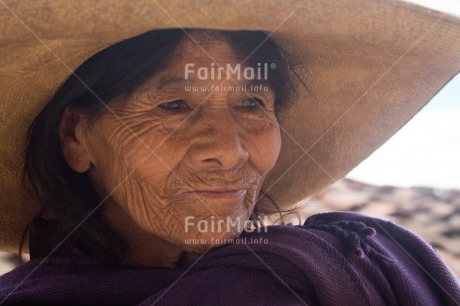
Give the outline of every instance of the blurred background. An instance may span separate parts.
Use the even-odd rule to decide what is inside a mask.
[[[460,276],[460,75],[458,75],[432,99],[430,103],[424,108],[391,139],[357,167],[345,178],[337,182],[310,199],[299,214],[301,220],[315,213],[340,210],[345,211],[354,211],[392,221],[409,229],[422,237],[434,247],[456,274]],[[439,10],[460,16],[460,0],[407,0]],[[18,255],[0,252],[0,275],[13,269],[18,263]]]

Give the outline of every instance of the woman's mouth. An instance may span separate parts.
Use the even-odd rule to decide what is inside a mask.
[[[243,199],[246,193],[246,189],[242,189],[240,190],[197,190],[188,192],[188,193],[192,193],[200,197],[206,198],[208,199],[229,200],[238,200]]]

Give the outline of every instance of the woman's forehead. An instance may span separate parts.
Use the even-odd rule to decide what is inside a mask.
[[[152,78],[149,85],[159,89],[167,85],[197,83],[204,81],[219,81],[227,79],[239,80],[239,83],[257,85],[269,85],[269,82],[263,78],[265,73],[263,65],[259,63],[254,72],[251,79],[244,79],[243,71],[250,66],[244,64],[243,59],[239,58],[235,50],[224,35],[219,34],[208,35],[206,30],[202,35],[206,38],[204,39],[195,39],[195,37],[186,37],[183,42],[179,45],[175,54],[166,67]],[[239,77],[236,73],[239,72]]]
[[[243,79],[237,80],[236,76],[231,74],[228,80],[223,79],[219,80],[202,80],[196,77],[184,78],[183,74],[177,73],[169,73],[168,71],[164,71],[153,77],[153,78],[148,82],[141,87],[137,93],[139,95],[150,95],[150,93],[156,93],[164,91],[170,91],[172,90],[187,93],[186,87],[195,86],[200,86],[208,83],[207,82],[217,83],[215,91],[219,91],[222,86],[226,88],[229,86],[237,87],[241,88],[237,92],[259,92],[268,98],[273,99],[276,95],[275,90],[272,85],[266,80],[261,80],[253,79],[249,80]]]
[[[192,63],[201,66],[208,66],[215,65],[220,66],[229,63],[237,63],[241,62],[235,51],[229,42],[227,38],[221,35],[222,36],[217,36],[204,40],[196,40],[187,36],[184,40],[178,47],[175,54],[172,59],[170,65],[167,66],[171,70],[178,69],[188,63]]]

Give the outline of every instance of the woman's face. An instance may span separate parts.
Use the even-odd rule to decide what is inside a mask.
[[[200,250],[210,246],[223,244],[225,239],[236,237],[243,228],[252,212],[261,186],[265,177],[277,160],[281,144],[279,127],[274,110],[275,93],[268,87],[249,88],[250,80],[236,79],[237,75],[231,75],[235,80],[227,80],[225,73],[218,80],[217,67],[234,67],[240,62],[225,39],[214,38],[198,45],[188,40],[179,47],[180,54],[174,58],[169,66],[127,99],[112,102],[109,109],[93,127],[81,133],[83,150],[78,158],[73,157],[80,165],[87,164],[90,177],[102,198],[111,195],[105,206],[108,212],[120,210],[127,216],[126,222],[133,222],[145,232],[179,246],[185,250]],[[246,90],[230,91],[228,86],[248,84]],[[208,79],[203,78],[204,69],[208,70]],[[202,239],[198,244],[186,239]],[[211,78],[212,68],[216,74]],[[184,76],[187,69],[188,79]]]

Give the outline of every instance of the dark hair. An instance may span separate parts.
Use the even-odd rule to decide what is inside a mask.
[[[95,122],[106,110],[106,105],[118,98],[127,97],[168,64],[177,48],[193,30],[187,33],[178,29],[152,31],[118,43],[96,54],[84,62],[60,87],[50,101],[36,117],[29,129],[25,154],[24,178],[28,180],[39,200],[42,209],[40,213],[51,212],[56,217],[57,227],[51,245],[55,247],[69,235],[59,248],[65,249],[67,254],[82,255],[99,261],[120,263],[127,249],[127,244],[110,226],[103,216],[103,209],[96,209],[102,201],[92,185],[87,174],[74,172],[66,162],[61,152],[58,132],[62,116],[66,107],[70,105],[87,116],[90,122]],[[245,65],[255,67],[258,62],[275,63],[276,69],[270,71],[268,82],[275,91],[276,113],[289,106],[294,88],[290,75],[288,62],[282,50],[271,38],[261,31],[206,31],[213,35],[220,35],[227,38],[236,53],[242,60],[246,58]]]

